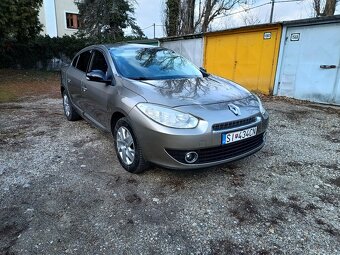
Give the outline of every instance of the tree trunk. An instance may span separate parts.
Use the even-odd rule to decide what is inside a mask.
[[[333,16],[335,11],[336,5],[336,0],[326,0],[325,8],[324,9],[323,16]]]
[[[210,22],[210,15],[212,11],[212,6],[213,8],[211,1],[212,0],[208,0],[206,1],[205,10],[203,14],[202,33],[203,32],[207,32],[208,27]]]
[[[317,17],[318,16],[332,16],[334,15],[337,3],[340,0],[326,0],[325,6],[323,9],[323,11],[321,11],[321,0],[314,0],[314,5],[313,7],[315,11]]]
[[[195,32],[194,29],[194,23],[195,5],[196,0],[187,0],[187,13],[185,15],[187,16],[186,29],[185,34],[191,34]]]
[[[179,20],[180,10],[180,4],[181,6],[180,0],[168,0],[166,3],[166,9],[167,7],[166,16],[166,23],[165,21],[166,28],[166,32],[168,36],[173,36],[178,35]]]

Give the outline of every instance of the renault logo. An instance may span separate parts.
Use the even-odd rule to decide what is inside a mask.
[[[233,112],[234,114],[238,116],[239,115],[241,115],[240,108],[237,106],[233,104],[228,104],[228,106],[229,110]]]

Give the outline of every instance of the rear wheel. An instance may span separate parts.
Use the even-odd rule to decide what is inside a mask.
[[[114,129],[114,143],[117,156],[120,162],[124,169],[132,173],[140,173],[146,170],[150,165],[144,160],[143,155],[142,148],[140,147],[137,139],[133,132],[131,127],[127,118],[124,117],[118,120]]]
[[[66,117],[69,121],[75,121],[80,119],[81,118],[79,114],[77,113],[72,104],[66,91],[64,91],[63,94],[63,105],[64,113]]]

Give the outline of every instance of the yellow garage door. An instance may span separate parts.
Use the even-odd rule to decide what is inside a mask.
[[[271,94],[273,88],[277,61],[281,32],[281,27],[276,27],[267,29],[231,31],[233,32],[214,33],[206,35],[205,40],[205,50],[204,65],[208,72],[221,76],[234,81],[253,91],[257,91],[266,94]]]

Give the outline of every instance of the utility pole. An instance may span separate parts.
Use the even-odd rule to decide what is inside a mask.
[[[274,9],[275,0],[271,0],[271,8],[270,19],[270,23],[274,22],[273,21],[273,17]]]
[[[155,23],[153,23],[153,27],[154,35],[154,40],[155,38],[155,25],[156,27]]]

